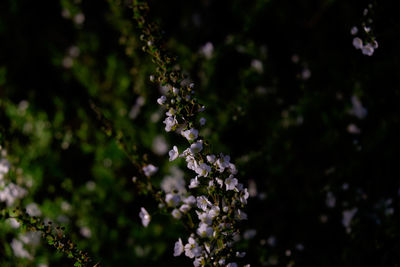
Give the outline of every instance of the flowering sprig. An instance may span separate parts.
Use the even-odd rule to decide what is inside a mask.
[[[364,55],[372,56],[374,52],[378,47],[378,42],[377,42],[373,32],[373,15],[372,17],[373,9],[373,5],[369,3],[368,7],[363,10],[363,17],[364,19],[361,24],[360,29],[356,26],[353,26],[350,33],[354,36],[359,35],[353,38],[353,45],[356,49],[360,49]]]
[[[184,253],[188,257],[194,260],[194,266],[237,266],[234,257],[243,257],[244,253],[235,251],[233,245],[239,233],[238,225],[241,220],[247,220],[247,215],[243,210],[249,196],[247,189],[236,178],[237,170],[234,164],[230,162],[230,157],[221,153],[218,155],[212,154],[209,144],[200,134],[199,130],[205,123],[205,118],[199,118],[205,107],[198,102],[195,96],[193,83],[184,83],[182,75],[174,66],[175,58],[167,55],[161,34],[157,25],[147,22],[148,4],[134,0],[134,16],[142,32],[141,39],[145,44],[142,49],[152,56],[153,61],[157,66],[157,73],[149,79],[167,89],[166,94],[161,96],[156,102],[167,110],[164,122],[166,132],[176,132],[186,139],[188,147],[180,153],[176,145],[169,153],[170,161],[175,160],[179,157],[186,159],[187,168],[194,172],[187,190],[179,192],[167,192],[162,206],[171,212],[173,217],[182,221],[190,232],[187,244],[183,243],[181,238],[175,243],[174,256],[178,256]],[[148,213],[142,210],[141,215],[143,224],[147,226]]]
[[[11,211],[7,209],[0,210],[0,219],[14,219],[18,221],[26,230],[36,232],[41,232],[43,240],[45,240],[50,246],[54,247],[58,251],[63,253],[74,260],[75,262],[74,266],[87,266],[92,261],[87,252],[84,252],[78,248],[76,244],[71,241],[64,233],[65,227],[53,226],[51,222],[44,223],[41,218],[34,216],[30,216],[26,211],[21,209],[17,207]]]

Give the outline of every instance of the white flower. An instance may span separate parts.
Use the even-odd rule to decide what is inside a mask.
[[[191,208],[191,206],[187,204],[183,204],[179,209],[182,213],[187,213]]]
[[[176,159],[177,157],[178,159],[179,154],[177,146],[173,146],[173,149],[169,151],[169,161],[172,161]]]
[[[212,164],[215,163],[216,159],[216,156],[214,155],[207,155],[206,157],[208,162]]]
[[[199,121],[201,126],[204,126],[206,122],[206,119],[203,117],[201,117]]]
[[[356,35],[358,32],[358,28],[355,26],[351,28],[351,33],[352,35]]]
[[[172,116],[168,117],[162,122],[167,126],[165,126],[165,130],[168,132],[174,129],[174,128],[178,123],[175,117],[170,117]]]
[[[208,211],[208,215],[213,219],[219,215],[220,213],[220,208],[217,206],[212,206],[210,210]]]
[[[183,253],[184,249],[183,244],[181,238],[179,238],[179,239],[175,244],[174,248],[174,252],[173,256],[179,256]]]
[[[196,139],[197,139],[198,135],[198,130],[197,130],[193,128],[191,128],[191,129],[183,131],[182,131],[181,135],[182,134],[187,140],[192,141]]]
[[[228,155],[224,156],[221,152],[220,157],[216,162],[217,167],[219,168],[219,172],[223,172],[225,168],[228,168],[230,164],[230,156]]]
[[[200,152],[203,148],[203,141],[199,140],[201,141],[198,141],[194,143],[190,146],[190,149],[191,153],[195,154]]]
[[[230,174],[229,178],[226,178],[225,181],[226,189],[227,191],[232,190],[234,190],[236,185],[238,184],[238,180],[231,175]]]
[[[196,211],[197,215],[198,215],[198,219],[202,222],[208,225],[211,225],[212,223],[213,218],[210,216],[209,212],[202,212],[204,213]]]
[[[237,173],[237,170],[235,165],[233,163],[229,163],[229,172],[234,175],[238,174]]]
[[[212,205],[210,201],[204,196],[201,196],[196,198],[197,202],[197,204],[198,208],[199,208],[205,211],[207,210],[207,207]]]
[[[149,214],[144,207],[141,207],[141,212],[140,210],[139,217],[141,218],[143,226],[146,227],[147,227],[151,219],[151,218]]]
[[[247,220],[247,214],[245,213],[239,209],[235,212],[235,215],[237,216],[235,216],[237,220]]]
[[[203,237],[208,237],[208,238],[212,236],[214,231],[213,232],[213,228],[208,226],[208,225],[204,223],[200,223],[199,226],[198,230],[197,228],[197,233],[199,236],[205,238]]]
[[[353,40],[353,46],[357,49],[362,49],[363,47],[363,43],[361,39],[357,37],[356,36]]]
[[[193,263],[194,267],[205,266],[204,263],[204,259],[203,257],[199,257],[195,259]]]
[[[176,114],[176,110],[172,108],[170,108],[166,113],[167,116],[175,116]]]
[[[197,176],[193,179],[191,179],[189,187],[190,189],[198,187],[200,183],[199,182]]]
[[[142,169],[144,173],[147,177],[149,177],[153,175],[158,171],[158,167],[153,166],[155,165],[150,164],[145,166]]]
[[[172,194],[170,193],[166,195],[165,200],[168,205],[168,206],[173,207],[177,207],[175,206],[179,205],[180,201],[180,196],[176,194]]]
[[[207,177],[209,172],[211,171],[211,167],[208,165],[204,163],[199,164],[201,165],[195,165],[195,169],[194,169],[196,173],[200,176],[202,176]]]
[[[189,237],[188,241],[189,243],[185,245],[185,255],[190,258],[199,257],[201,254],[201,247],[199,247],[195,239],[191,237]]]
[[[225,266],[228,267],[238,267],[237,263],[233,262],[234,263],[229,263]]]
[[[366,43],[366,45],[362,47],[362,53],[365,55],[372,56],[374,52],[374,49],[372,45],[368,43],[367,45]]]
[[[11,247],[15,256],[19,258],[23,258],[32,259],[33,257],[29,253],[24,247],[22,242],[21,241],[17,239],[13,239],[11,243]]]
[[[31,216],[40,216],[41,214],[41,212],[37,204],[35,203],[31,203],[26,206],[26,212]]]
[[[220,187],[221,188],[222,188],[224,183],[222,179],[216,178],[215,178]]]
[[[167,100],[166,96],[162,95],[164,96],[161,96],[161,97],[157,99],[157,103],[160,105],[166,104],[165,103]]]
[[[191,195],[187,197],[183,200],[184,203],[189,205],[192,206],[195,204],[196,204],[196,198],[193,196]]]
[[[171,214],[172,214],[173,218],[178,219],[180,219],[182,216],[181,212],[177,209],[174,209]]]
[[[243,204],[247,204],[247,200],[249,196],[249,193],[247,188],[245,188],[242,192],[240,196],[240,202]]]
[[[179,93],[179,89],[174,87],[172,89],[173,94],[176,95]]]
[[[8,160],[3,158],[4,159],[0,159],[0,179],[2,176],[2,174],[4,174],[8,173],[10,168],[10,164]]]

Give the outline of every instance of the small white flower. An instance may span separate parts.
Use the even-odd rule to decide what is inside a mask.
[[[351,28],[351,33],[352,35],[356,35],[358,32],[358,28],[355,26]]]
[[[170,108],[166,113],[167,116],[175,116],[176,114],[176,110],[172,108]]]
[[[157,99],[157,103],[160,105],[166,104],[165,103],[167,100],[166,96],[162,95],[164,96],[161,96],[161,97]]]
[[[207,155],[206,157],[208,162],[212,164],[215,163],[216,159],[216,156],[214,155]]]
[[[182,130],[182,134],[187,140],[192,141],[196,139],[197,139],[198,135],[198,130],[197,130],[193,128],[191,128],[191,129],[183,131]]]
[[[149,214],[146,209],[142,207],[140,213],[139,212],[139,216],[141,219],[142,223],[144,227],[147,227],[151,219],[151,218]]]
[[[217,206],[212,206],[210,210],[208,211],[208,215],[213,219],[219,215],[220,213],[220,208]]]
[[[182,213],[187,213],[189,210],[190,212],[191,206],[187,204],[183,204],[179,209]]]
[[[208,225],[204,223],[200,223],[199,226],[199,228],[197,230],[197,234],[201,237],[206,238],[204,237],[208,237],[208,238],[212,236],[214,231],[213,232],[213,228],[208,226]]]
[[[231,263],[229,263],[225,266],[228,267],[238,267],[237,263],[233,262]]]
[[[220,187],[221,188],[222,188],[224,183],[222,179],[216,178],[215,178]]]
[[[204,196],[201,196],[196,198],[197,202],[197,204],[198,208],[199,208],[205,211],[207,210],[207,207],[212,205],[210,201]]]
[[[179,256],[183,253],[184,249],[183,244],[181,238],[179,238],[179,239],[175,244],[174,248],[174,252],[173,256]]]
[[[198,187],[200,183],[199,182],[197,176],[193,179],[191,179],[189,186],[190,189]]]
[[[169,161],[172,161],[176,159],[177,157],[178,159],[179,154],[177,146],[173,146],[173,149],[169,151]]]
[[[199,165],[196,164],[195,169],[194,169],[196,173],[200,176],[207,177],[209,172],[211,171],[211,167],[208,165],[204,163],[202,163]]]
[[[363,48],[363,44],[362,40],[358,37],[355,37],[353,40],[353,46],[357,49],[361,49]]]
[[[174,209],[171,214],[172,214],[173,218],[178,219],[180,219],[182,216],[181,212],[177,209]]]
[[[188,241],[189,243],[185,245],[185,255],[190,258],[199,257],[201,254],[201,247],[199,247],[195,239],[191,237],[189,237]]]
[[[175,117],[170,116],[166,118],[165,119],[163,122],[166,126],[165,125],[165,130],[168,132],[174,129],[174,128],[178,123]]]
[[[158,167],[153,166],[155,165],[150,164],[145,166],[142,169],[144,173],[147,177],[149,177],[153,175],[158,171]]]
[[[172,89],[173,94],[176,95],[179,93],[179,89],[174,87]]]
[[[168,206],[173,207],[175,207],[179,205],[180,201],[181,200],[179,195],[175,194],[172,194],[170,193],[166,195],[165,200]]]
[[[191,195],[187,197],[183,200],[184,203],[189,205],[192,206],[195,204],[196,204],[196,198],[193,196]]]
[[[243,204],[247,204],[247,200],[249,197],[249,193],[247,188],[245,188],[242,192],[240,196],[240,202]]]
[[[203,148],[203,141],[201,140],[199,141],[198,141],[194,143],[190,146],[190,149],[191,153],[195,154],[200,152]]]
[[[206,122],[206,119],[203,117],[201,117],[199,121],[201,126],[204,126]]]
[[[208,225],[211,225],[212,223],[213,218],[210,216],[209,212],[200,212],[196,211],[197,215],[198,215],[198,219],[202,222]]]
[[[231,190],[234,190],[237,184],[238,184],[238,180],[231,175],[228,177],[230,178],[226,178],[225,181],[226,189],[227,191]]]
[[[227,155],[226,156],[221,153],[220,156],[216,162],[217,167],[219,168],[219,172],[223,172],[225,168],[228,168],[230,164],[230,157],[231,156]]]
[[[372,45],[368,43],[369,44],[367,44],[363,47],[362,48],[362,53],[365,55],[372,56],[374,52],[374,49]]]
[[[237,216],[235,216],[237,220],[247,220],[247,214],[245,213],[239,209],[235,212],[235,215]]]

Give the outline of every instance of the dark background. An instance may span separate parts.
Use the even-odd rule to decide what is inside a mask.
[[[180,67],[196,84],[197,97],[206,105],[207,131],[203,134],[210,140],[215,151],[229,154],[239,168],[239,180],[258,191],[250,199],[247,211],[249,217],[242,229],[257,229],[256,237],[240,242],[239,247],[248,252],[244,262],[258,266],[397,266],[400,262],[399,186],[399,112],[400,104],[399,71],[400,23],[392,1],[373,2],[367,16],[362,14],[370,1],[280,1],[276,0],[230,1],[198,1],[150,1],[151,18],[160,24],[171,53],[177,55]],[[173,245],[178,237],[187,237],[181,225],[167,216],[157,213],[157,204],[147,196],[140,195],[131,178],[138,172],[113,139],[106,136],[89,105],[93,101],[118,130],[124,133],[129,146],[136,145],[135,158],[144,156],[161,167],[154,184],[167,174],[170,164],[167,156],[152,152],[153,139],[164,132],[162,121],[152,122],[152,115],[159,111],[155,101],[160,94],[158,88],[147,79],[155,69],[150,60],[140,49],[139,32],[132,17],[129,1],[41,1],[3,0],[0,4],[0,112],[2,145],[6,147],[14,164],[35,182],[29,194],[20,204],[37,203],[45,217],[66,225],[71,237],[96,260],[107,266],[184,266],[192,264],[186,257],[172,257]],[[31,266],[43,262],[53,265],[70,266],[71,262],[43,244],[30,250],[37,256],[32,261],[14,258],[8,243],[19,233],[3,224],[0,228],[0,266]],[[358,34],[363,39],[375,37],[379,45],[372,57],[364,55],[353,47],[350,29],[359,25],[372,18],[370,35]],[[152,213],[152,222],[148,228],[142,228],[137,214],[142,205]],[[368,113],[363,119],[351,114],[353,95],[358,98]],[[342,223],[343,212],[357,208],[348,232]],[[133,119],[128,115],[139,97],[145,97],[139,116]],[[208,42],[213,43],[213,54],[209,59],[199,51]],[[182,141],[175,136],[164,134],[169,147]],[[87,239],[79,233],[82,226],[90,227],[92,235]],[[335,207],[327,207],[327,193],[335,195]],[[263,70],[258,72],[251,64],[254,59],[262,62]],[[74,22],[74,17],[81,12],[86,17],[82,24]],[[350,124],[356,125],[361,132],[353,135],[347,129]],[[73,57],[68,54],[71,46],[79,48],[79,56]],[[60,208],[64,200],[73,207],[67,213]],[[21,111],[21,100],[30,102],[27,111]],[[302,78],[302,72],[307,69],[312,73],[308,79]],[[63,10],[68,10],[70,18],[61,16]],[[67,222],[57,219],[61,214],[68,218]],[[298,64],[292,61],[293,54],[299,57]],[[68,56],[74,63],[65,67]],[[97,184],[92,191],[87,182]]]

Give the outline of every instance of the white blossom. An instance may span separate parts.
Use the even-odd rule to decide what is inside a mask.
[[[174,209],[171,214],[172,214],[173,218],[178,219],[180,219],[182,216],[181,212],[177,209]]]
[[[362,49],[363,47],[363,42],[359,37],[355,37],[353,40],[353,46],[357,49]]]
[[[176,159],[177,157],[178,159],[179,154],[177,146],[173,146],[173,149],[169,151],[169,161],[172,161]]]
[[[236,185],[238,184],[238,180],[231,175],[229,177],[225,179],[226,190],[228,191],[229,190],[234,190]]]
[[[197,242],[196,241],[193,237],[189,237],[188,242],[188,244],[186,244],[184,250],[185,248],[185,255],[190,258],[198,257],[201,255],[201,251],[202,251],[201,247],[199,247]]]
[[[208,162],[212,164],[214,164],[216,160],[216,156],[214,155],[207,155],[206,157]]]
[[[179,195],[170,193],[166,195],[165,200],[168,206],[173,207],[175,207],[179,205],[181,199]]]
[[[247,220],[247,214],[239,209],[235,212],[235,218],[238,220]]]
[[[206,122],[206,119],[203,117],[201,117],[199,121],[201,126],[204,126]]]
[[[142,169],[144,173],[147,177],[149,177],[153,175],[158,171],[158,167],[155,166],[151,164],[144,166]]]
[[[175,244],[174,248],[174,252],[173,256],[179,256],[183,253],[184,249],[183,244],[181,238],[179,238],[179,239]]]
[[[200,223],[199,226],[198,230],[197,228],[197,233],[199,236],[205,238],[203,237],[208,237],[208,238],[212,236],[214,231],[213,232],[213,228],[204,223]]]
[[[165,103],[167,100],[166,96],[162,95],[164,96],[161,96],[161,97],[157,99],[157,103],[160,105],[166,104]]]
[[[365,55],[372,56],[374,52],[374,49],[372,45],[368,43],[367,45],[366,43],[366,45],[362,47],[362,53]]]
[[[166,118],[163,122],[165,125],[165,130],[168,132],[174,129],[174,128],[178,123],[176,119],[176,117],[175,117],[170,116]]]
[[[198,208],[203,209],[201,210],[206,211],[208,206],[211,206],[212,205],[210,201],[204,196],[201,196],[196,198],[197,202],[197,204]]]
[[[200,176],[202,176],[207,177],[209,172],[211,171],[211,167],[208,165],[204,163],[202,163],[198,165],[196,164],[195,168],[195,172]]]
[[[200,184],[198,180],[197,175],[195,178],[191,179],[189,187],[191,189],[198,187]]]
[[[203,148],[203,141],[199,140],[201,141],[198,141],[194,143],[190,146],[190,149],[191,153],[196,154],[200,152]]]
[[[198,130],[197,130],[193,128],[191,128],[191,129],[183,131],[182,130],[182,134],[188,141],[192,141],[196,139],[197,139],[198,135]]]
[[[144,227],[147,227],[150,222],[151,218],[148,212],[147,211],[144,207],[141,207],[141,212],[140,210],[139,216],[141,219],[142,223]]]

